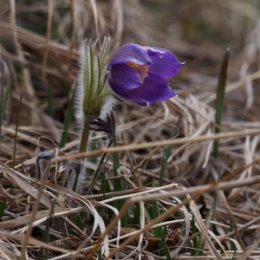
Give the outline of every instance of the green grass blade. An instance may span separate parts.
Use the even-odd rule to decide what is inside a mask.
[[[230,51],[228,47],[225,54],[222,62],[218,79],[218,83],[216,93],[215,115],[215,133],[219,133],[220,131],[221,121],[223,108],[225,91],[227,78],[228,73],[229,55]],[[213,155],[216,159],[218,157],[219,145],[219,140],[215,140],[213,146]]]
[[[139,225],[140,221],[140,216],[141,212],[140,209],[140,205],[136,204],[138,205],[134,205],[133,207],[133,211],[134,213],[132,220],[131,219],[131,224],[135,225]]]
[[[111,192],[111,188],[110,188],[108,180],[106,178],[105,171],[101,171],[101,187],[100,192],[104,195],[104,199],[106,198],[106,194],[109,194]]]
[[[10,95],[11,88],[11,84],[9,83],[7,86],[5,91],[4,92],[3,84],[0,83],[0,93],[1,91],[0,96],[0,141],[1,139],[1,134],[2,124],[3,122],[6,109],[8,100]]]
[[[70,97],[69,96],[68,108],[66,113],[65,120],[62,133],[61,136],[60,142],[59,144],[59,148],[61,148],[65,146],[67,142],[68,132],[69,127],[70,127],[74,112],[74,103],[75,89],[74,89]]]
[[[53,221],[54,207],[54,205],[52,205],[51,209],[50,214],[47,219],[46,222],[46,227],[44,236],[44,240],[46,244],[49,244],[50,242],[50,228]],[[47,248],[46,247],[44,251],[45,259],[49,259],[49,249]]]
[[[120,164],[119,162],[119,158],[118,153],[113,153],[113,172],[115,177],[118,177],[118,169]],[[122,180],[119,178],[115,178],[114,183],[114,191],[123,191],[123,187]],[[115,202],[115,207],[119,210],[121,209],[124,203],[123,199]],[[123,218],[122,216],[121,222],[123,227],[127,226],[128,221],[128,217],[126,214]],[[112,137],[113,139],[113,144],[116,148],[117,144],[116,137],[116,133],[114,133]]]
[[[171,154],[172,150],[172,146],[168,146],[165,150],[164,148],[163,156],[161,160],[161,168],[160,173],[159,186],[162,186],[163,184],[163,179],[165,175],[167,168],[167,162]]]
[[[16,122],[15,133],[14,140],[13,155],[12,162],[13,160],[13,168],[15,167],[16,161],[16,151],[18,136],[18,131],[20,118],[20,114],[22,101],[22,96],[21,96],[19,101],[18,110],[16,117]]]
[[[100,193],[103,194],[103,199],[105,199],[107,194],[108,194],[112,191],[110,187],[109,183],[106,177],[105,171],[101,171],[100,174],[101,180]],[[105,207],[104,211],[98,211],[100,212],[104,212],[105,218],[108,219],[112,219],[114,215],[114,213],[110,210],[106,208]]]
[[[231,247],[230,245],[232,251],[233,251],[232,259],[230,260],[236,260],[237,259],[236,254],[237,254],[237,250],[238,250],[234,242],[233,241],[229,242],[231,243]]]
[[[0,201],[0,221],[1,221],[4,214],[4,212],[6,208],[6,202],[4,201]]]
[[[193,247],[190,247],[190,252],[191,256],[196,256],[197,252],[196,249],[198,248],[199,240],[198,236],[194,236],[192,240]],[[192,215],[191,224],[191,232],[192,234],[197,232],[196,223],[195,224],[195,219],[194,215]]]
[[[118,153],[113,153],[113,172],[115,177],[118,177],[118,169],[120,164],[119,162],[119,158]],[[122,183],[121,179],[116,178],[114,181],[114,191],[122,191],[123,189]],[[115,148],[117,145],[116,137],[115,135],[111,138],[113,138],[113,144]]]
[[[3,55],[3,51],[1,47],[0,67],[0,76],[1,74],[0,83],[0,140],[1,138],[1,132],[3,119],[4,113],[4,68]]]
[[[87,194],[91,194],[101,173],[104,166],[107,162],[107,158],[106,160],[107,155],[108,154],[104,153],[101,158],[97,168],[89,185],[89,187],[87,191]],[[96,157],[91,157],[91,162],[97,164],[97,157],[95,156]],[[91,150],[96,150],[97,147],[95,142],[91,146]],[[109,148],[112,144],[112,139],[111,139],[108,144],[107,147]]]
[[[160,239],[160,255],[161,255],[165,256],[167,260],[171,260],[170,251],[169,253],[168,247],[166,241],[166,232],[164,232],[163,227],[156,227],[154,230],[154,235],[158,238]],[[153,220],[154,219],[160,216],[160,211],[157,200],[154,200],[153,202],[152,213],[151,211]]]

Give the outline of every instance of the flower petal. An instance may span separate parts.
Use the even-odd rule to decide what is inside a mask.
[[[137,103],[141,105],[150,105],[158,102],[167,100],[177,95],[176,94],[172,89],[171,89],[166,80],[153,74],[150,74],[145,80],[143,85],[141,87],[130,90],[131,94],[131,99]]]
[[[149,72],[153,74],[157,75],[167,80],[173,77],[179,72],[183,65],[183,63],[179,62],[175,55],[171,52],[167,50],[160,48],[145,47],[149,56],[152,61],[152,62],[149,67]]]
[[[118,86],[118,82],[114,81],[110,76],[108,79],[109,84],[111,88],[115,93],[117,96],[123,99],[130,100],[130,97],[128,95],[129,91],[125,90],[124,87],[125,86],[119,85]]]
[[[110,61],[108,66],[108,70],[110,70],[114,64],[121,64],[132,63],[140,65],[147,65],[151,63],[151,60],[145,48],[137,44],[131,44],[133,43],[129,44],[126,44],[119,48],[117,52],[113,55]]]
[[[118,86],[114,89],[113,89],[116,93],[119,92],[126,92],[131,89],[137,88],[138,87],[142,84],[142,80],[138,72],[134,69],[125,64],[118,64],[112,66],[109,78],[109,82],[113,82],[113,86]]]
[[[135,88],[127,88],[129,89],[124,88],[124,86],[118,84],[122,83],[123,82],[115,81],[110,76],[109,81],[109,83],[111,87],[118,96],[131,102],[136,103],[140,105],[147,106],[155,103],[158,102],[167,100],[175,96],[176,94],[169,86],[166,80],[163,79],[155,75],[151,74],[145,79],[144,84],[139,87]]]

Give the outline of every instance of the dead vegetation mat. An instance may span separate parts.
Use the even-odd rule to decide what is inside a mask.
[[[221,5],[210,1],[114,1],[8,1],[0,0],[1,86],[1,101],[4,102],[3,93],[10,87],[10,91],[1,128],[0,151],[0,260],[29,259],[166,259],[160,239],[154,230],[162,226],[165,233],[165,241],[171,259],[260,259],[260,206],[260,144],[259,54],[260,50],[259,3],[255,1],[227,1]],[[70,98],[73,92],[78,68],[78,45],[83,38],[103,37],[110,34],[115,44],[119,41],[159,46],[171,49],[187,64],[175,82],[179,96],[167,102],[149,107],[139,107],[121,102],[115,106],[117,126],[118,147],[107,148],[107,139],[104,133],[97,133],[92,140],[94,150],[83,154],[77,152],[79,141],[78,127],[73,120],[68,130],[68,138],[64,147],[59,146]],[[105,156],[106,162],[102,167],[103,177],[99,178],[91,194],[81,195],[63,186],[62,176],[68,173],[72,162],[84,157],[90,157],[86,166],[90,173],[90,181],[99,168],[101,156]],[[233,32],[231,44],[232,53],[225,98],[221,134],[214,134],[216,87],[219,67],[231,32]],[[104,182],[111,187],[113,180],[113,169],[112,156],[116,152],[120,158],[120,177],[123,181],[124,192],[103,192]],[[212,157],[212,147],[215,140],[220,140],[219,158]],[[194,2],[202,20],[190,21],[190,14],[194,12]],[[153,217],[150,211],[156,202],[160,213]],[[39,160],[39,154],[50,151],[53,156]],[[127,226],[120,220],[125,214],[130,218]],[[117,201],[123,201],[124,205],[118,213],[116,206]],[[169,11],[175,6],[174,15]],[[230,13],[233,20],[229,21]]]

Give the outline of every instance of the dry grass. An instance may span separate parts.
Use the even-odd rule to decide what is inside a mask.
[[[4,93],[10,85],[11,89],[1,130],[0,149],[0,208],[5,202],[6,208],[0,220],[0,260],[47,259],[165,259],[160,253],[160,241],[152,231],[157,227],[163,227],[166,232],[166,242],[172,259],[260,259],[260,209],[259,205],[260,171],[260,105],[259,100],[260,56],[259,1],[229,1],[218,3],[214,1],[149,1],[125,0],[97,1],[93,0],[47,1],[0,0],[0,8],[1,80],[1,102]],[[84,37],[100,37],[111,34],[114,43],[134,41],[141,44],[158,46],[170,49],[187,62],[183,71],[175,80],[179,96],[167,102],[144,108],[122,103],[115,106],[118,131],[118,147],[107,148],[106,136],[99,132],[92,140],[97,150],[84,153],[76,153],[79,144],[77,126],[72,123],[69,130],[69,139],[64,148],[58,148],[68,102],[77,73],[78,45]],[[86,166],[94,172],[99,168],[101,154],[106,156],[106,164],[101,166],[110,185],[113,179],[112,153],[120,154],[120,173],[125,189],[120,192],[102,193],[100,178],[91,194],[83,196],[65,187],[61,180],[68,172],[73,161],[86,157],[96,156],[96,161],[89,161]],[[220,135],[214,133],[214,110],[215,90],[220,62],[228,41],[232,51],[221,131]],[[128,213],[133,218],[134,208],[139,208],[139,223],[123,227],[120,220],[123,215]],[[159,186],[162,159],[166,147],[172,147],[163,181],[163,186]],[[150,220],[149,210],[156,199],[162,214]],[[215,139],[220,140],[220,153],[217,159],[211,156],[212,146]],[[38,155],[49,150],[52,158],[39,160]],[[124,206],[118,212],[113,201],[124,200]],[[15,165],[13,165],[15,139],[17,140]],[[15,129],[19,110],[19,122],[17,136]],[[194,17],[195,6],[198,17]]]

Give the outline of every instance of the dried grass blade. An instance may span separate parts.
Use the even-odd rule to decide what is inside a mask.
[[[22,190],[28,194],[35,199],[37,199],[38,194],[38,190],[31,185],[30,185],[28,181],[24,181],[19,175],[18,172],[15,171],[9,168],[3,164],[1,164],[0,167],[1,171],[3,171],[6,175],[8,180],[15,185],[16,185]],[[42,204],[48,208],[52,207],[51,206],[51,204],[48,198],[43,194],[42,195],[40,199],[41,204]]]
[[[198,142],[211,141],[222,139],[232,139],[239,138],[247,136],[253,136],[260,135],[260,129],[259,128],[255,129],[247,129],[240,131],[225,132],[217,134],[205,135],[180,138],[172,140],[165,140],[159,141],[134,144],[118,146],[109,148],[101,148],[94,151],[89,151],[71,155],[59,157],[58,161],[62,161],[67,160],[76,159],[98,155],[105,153],[111,154],[126,151],[144,149],[158,147],[163,147],[171,145],[176,145],[189,143],[189,144]]]
[[[192,212],[194,215],[197,226],[200,231],[205,237],[205,246],[207,246],[212,257],[213,256],[219,260],[223,260],[223,259],[208,236],[208,232],[207,228],[197,207],[197,206],[194,201],[191,200],[190,203],[190,208]]]
[[[94,20],[96,33],[99,44],[100,42],[100,34],[99,30],[98,15],[98,9],[97,5],[96,0],[90,0],[90,3],[93,13]]]
[[[30,245],[36,246],[44,248],[48,248],[53,251],[56,252],[58,252],[66,254],[70,252],[69,250],[66,250],[60,247],[59,247],[48,245],[43,242],[38,240],[31,237],[30,237],[28,243]],[[0,231],[0,238],[9,238],[18,241],[23,241],[24,237],[24,235],[16,234],[12,234],[8,232],[2,231]],[[24,259],[26,259],[25,257]]]

